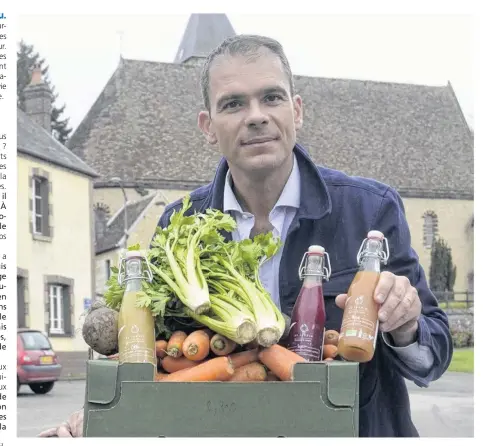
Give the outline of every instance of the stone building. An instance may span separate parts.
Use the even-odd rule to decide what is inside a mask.
[[[395,187],[402,196],[412,236],[412,243],[429,275],[430,247],[434,237],[442,236],[452,249],[454,262],[457,266],[455,291],[465,291],[472,286],[473,256],[473,234],[470,227],[473,216],[473,136],[463,115],[451,84],[440,86],[415,85],[295,75],[295,88],[305,102],[304,126],[298,135],[299,142],[304,145],[317,163],[355,175],[371,177]],[[203,107],[199,87],[200,65],[210,50],[235,31],[224,14],[192,14],[173,64],[121,58],[118,67],[68,143],[69,148],[101,175],[95,180],[94,204],[114,216],[99,234],[97,256],[98,284],[98,293],[105,278],[106,264],[117,261],[117,251],[125,239],[111,236],[111,231],[119,235],[119,219],[127,204],[129,219],[129,244],[140,238],[146,247],[165,204],[210,181],[220,158],[217,149],[207,144],[197,126],[197,112]],[[106,245],[104,238],[117,241]],[[122,197],[125,190],[127,201]]]

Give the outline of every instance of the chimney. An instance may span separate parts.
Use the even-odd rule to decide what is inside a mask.
[[[109,208],[105,204],[97,203],[94,208],[95,224],[95,243],[97,244],[105,237],[107,230],[107,223],[109,219]]]
[[[30,84],[24,89],[25,105],[25,112],[31,119],[51,134],[51,122],[52,100],[52,95],[48,86],[42,78],[41,67],[37,64],[34,68]]]

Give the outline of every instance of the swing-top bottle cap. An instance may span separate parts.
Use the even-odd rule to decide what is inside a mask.
[[[137,250],[130,250],[125,253],[125,258],[127,259],[131,258],[142,257],[141,252]]]
[[[367,238],[370,239],[374,239],[381,240],[381,242],[384,238],[384,234],[381,232],[376,230],[372,230],[368,232]]]
[[[322,255],[325,253],[325,249],[321,246],[317,245],[311,245],[308,250],[308,253],[311,254],[318,254]]]

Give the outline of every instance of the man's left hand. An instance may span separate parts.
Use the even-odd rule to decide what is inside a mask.
[[[406,345],[415,341],[418,327],[418,320],[421,314],[422,305],[417,290],[411,286],[409,279],[404,276],[397,276],[390,272],[382,272],[374,293],[374,299],[380,306],[379,313],[380,331],[390,333],[396,345]],[[343,294],[336,297],[336,303],[340,308],[344,308],[347,295]]]

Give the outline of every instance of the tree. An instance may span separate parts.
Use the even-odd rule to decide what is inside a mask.
[[[65,112],[65,104],[61,107],[56,107],[54,104],[58,96],[55,92],[55,87],[53,87],[49,78],[48,73],[49,66],[45,66],[46,61],[40,57],[39,53],[35,52],[33,45],[28,45],[22,40],[19,44],[17,55],[17,105],[21,110],[25,111],[25,103],[24,90],[30,82],[33,69],[36,64],[40,66],[43,78],[51,90],[53,99],[52,100],[51,125],[53,137],[64,145],[73,129],[68,127],[69,118],[61,119],[61,115]]]
[[[439,238],[434,241],[431,252],[430,279],[430,286],[433,292],[452,292],[456,277],[456,266],[453,265],[451,249],[443,239]]]

